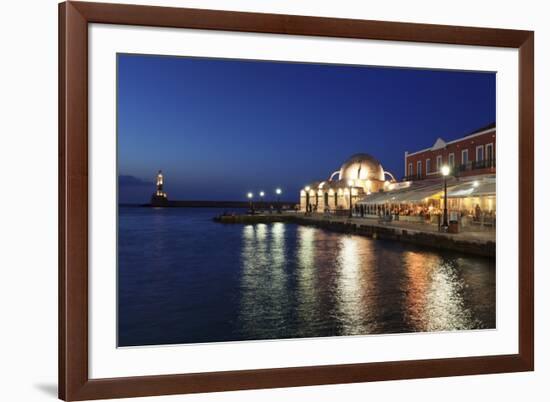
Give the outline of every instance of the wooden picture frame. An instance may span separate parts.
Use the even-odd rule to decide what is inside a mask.
[[[59,398],[66,400],[80,400],[267,388],[450,376],[527,371],[534,370],[534,228],[534,32],[525,31],[311,17],[144,6],[74,2],[66,2],[59,5]],[[88,27],[90,23],[200,29],[416,42],[519,48],[519,230],[519,354],[507,355],[302,367],[102,379],[90,379],[88,371],[88,77]]]

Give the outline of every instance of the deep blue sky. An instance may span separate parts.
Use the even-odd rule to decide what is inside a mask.
[[[272,193],[276,187],[281,187],[289,200],[296,200],[298,191],[306,182],[326,178],[354,153],[365,152],[377,157],[384,167],[400,178],[403,174],[404,152],[432,146],[438,136],[449,141],[495,121],[496,111],[496,76],[492,73],[461,72],[331,65],[134,55],[118,55],[118,157],[120,202],[147,202],[154,190],[153,181],[158,168],[165,173],[165,188],[170,199],[243,200],[248,191]]]

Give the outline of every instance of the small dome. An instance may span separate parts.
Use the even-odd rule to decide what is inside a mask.
[[[352,155],[341,167],[340,172],[340,180],[354,180],[358,179],[363,180],[375,180],[384,181],[384,169],[378,160],[370,155],[363,153]]]

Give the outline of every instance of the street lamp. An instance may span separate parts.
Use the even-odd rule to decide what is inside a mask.
[[[277,212],[280,213],[281,211],[280,200],[280,196],[282,192],[283,191],[279,188],[278,187],[275,191],[277,195]]]
[[[352,192],[353,184],[354,184],[353,180],[349,180],[347,184],[348,184],[349,188],[349,216],[351,219],[352,215]]]
[[[443,226],[446,230],[448,227],[448,220],[447,199],[447,177],[450,173],[450,169],[448,165],[445,165],[441,167],[441,174],[443,175],[444,179],[444,207],[443,222]]]
[[[309,211],[309,196],[310,186],[306,186],[305,188],[306,196],[306,215]]]
[[[247,197],[249,200],[249,207],[252,214],[254,212],[252,198],[253,200],[253,193],[249,192],[248,194],[247,192]]]
[[[265,207],[264,200],[265,193],[264,191],[260,191],[259,194],[261,202],[261,207],[259,207],[261,211],[262,207],[264,211],[265,211]]]

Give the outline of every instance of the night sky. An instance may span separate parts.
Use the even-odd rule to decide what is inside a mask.
[[[245,200],[247,191],[258,192],[263,189],[270,196],[278,186],[283,189],[283,200],[298,200],[298,191],[308,182],[326,178],[354,153],[365,152],[379,159],[384,168],[400,179],[404,172],[404,153],[430,147],[439,136],[449,141],[496,121],[496,75],[492,73],[463,72],[294,63],[131,55],[118,55],[118,143],[119,203],[147,203],[153,191],[156,172],[161,168],[165,175],[165,190],[171,200]]]

